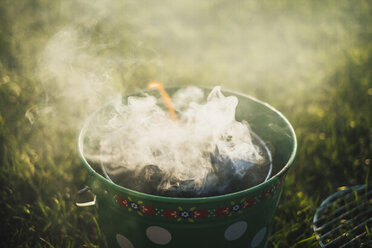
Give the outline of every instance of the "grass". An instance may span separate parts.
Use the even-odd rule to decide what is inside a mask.
[[[209,86],[217,84],[252,95],[271,104],[282,112],[294,126],[298,140],[298,152],[296,160],[287,177],[285,188],[274,222],[274,230],[269,243],[269,247],[318,247],[311,226],[313,215],[320,202],[341,187],[372,183],[372,35],[371,4],[367,1],[304,1],[300,3],[293,1],[214,2],[162,5],[145,8],[149,3],[106,1],[92,3],[67,1],[61,3],[39,0],[14,2],[5,0],[0,5],[0,220],[0,247],[103,247],[103,238],[97,222],[97,214],[94,208],[78,209],[73,204],[77,190],[83,187],[88,175],[80,164],[76,150],[77,132],[87,115],[117,92],[124,94],[145,87],[147,81],[157,79],[167,84],[195,84]],[[107,82],[105,71],[111,72]]]

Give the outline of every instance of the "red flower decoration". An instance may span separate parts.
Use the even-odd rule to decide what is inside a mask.
[[[253,197],[252,199],[246,200],[243,202],[242,207],[245,208],[251,207],[255,202],[256,201]]]
[[[121,205],[125,207],[128,207],[128,201],[124,198],[123,198],[118,195],[117,194],[116,199],[119,205]]]
[[[208,211],[207,213],[206,209],[201,209],[203,210],[195,210],[193,213],[193,217],[196,219],[205,219],[208,215]]]
[[[167,218],[177,218],[178,216],[178,214],[176,210],[173,210],[165,209],[163,213],[163,215]]]
[[[230,209],[228,208],[230,207],[222,207],[218,208],[215,212],[215,213],[217,216],[221,216],[229,214]]]
[[[152,216],[156,213],[155,209],[151,206],[141,206],[141,209],[144,214],[152,215]]]
[[[265,190],[267,191],[263,191],[260,197],[261,200],[265,200],[270,194],[270,190]]]

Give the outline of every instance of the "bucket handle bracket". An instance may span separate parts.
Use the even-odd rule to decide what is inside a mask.
[[[91,192],[91,188],[87,186],[77,192],[77,199],[75,201],[75,205],[78,207],[83,207],[94,206],[96,203],[96,195]],[[78,197],[86,193],[90,193],[93,197],[93,199],[92,201],[84,202],[78,202]]]

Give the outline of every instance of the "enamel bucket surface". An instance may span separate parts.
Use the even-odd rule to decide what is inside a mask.
[[[239,101],[235,117],[239,121],[247,120],[252,131],[262,139],[270,150],[273,162],[272,175],[268,180],[254,187],[230,194],[209,197],[191,198],[180,198],[156,196],[134,191],[120,186],[111,182],[94,170],[84,156],[84,141],[89,138],[87,134],[90,124],[95,122],[98,113],[105,110],[106,106],[94,113],[87,121],[80,133],[78,143],[79,154],[83,164],[89,172],[88,183],[96,197],[96,204],[100,226],[104,234],[108,247],[133,248],[167,247],[186,248],[199,248],[212,247],[216,248],[249,247],[266,247],[270,235],[275,212],[279,202],[286,173],[294,161],[297,147],[296,137],[292,126],[282,114],[267,104],[248,96],[238,93],[227,91],[223,91],[224,96],[235,95]],[[165,88],[171,96],[180,87]],[[148,94],[158,96],[157,91],[147,90]],[[211,89],[204,89],[207,95]],[[130,96],[137,96],[142,93],[135,93]],[[122,101],[127,101],[125,96]]]

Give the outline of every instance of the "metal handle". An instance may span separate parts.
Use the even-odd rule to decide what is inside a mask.
[[[75,204],[78,207],[83,207],[94,206],[96,203],[96,195],[95,195],[92,193],[91,192],[91,188],[86,186],[87,187],[85,187],[77,192],[77,198],[81,195],[85,193],[89,192],[93,195],[93,200],[88,202],[78,202],[76,199]]]

